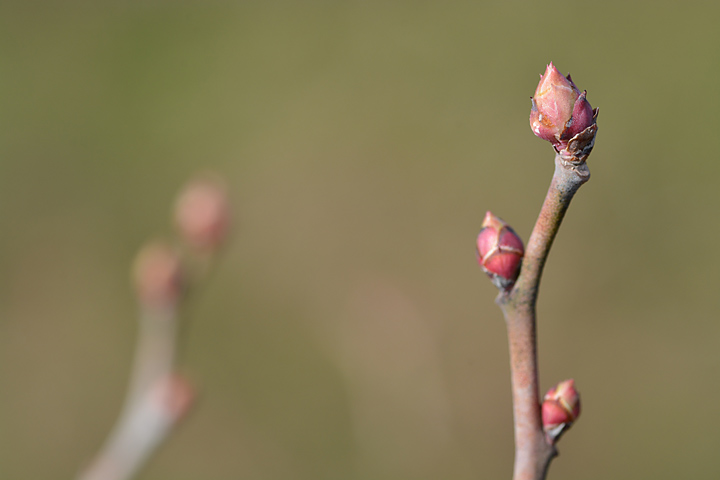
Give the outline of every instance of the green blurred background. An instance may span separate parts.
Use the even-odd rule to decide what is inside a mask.
[[[493,303],[496,292],[475,263],[474,240],[486,209],[492,209],[527,239],[553,171],[553,150],[528,129],[530,98],[548,61],[569,73],[599,111],[599,138],[589,162],[593,177],[574,200],[548,262],[539,300],[541,384],[543,391],[559,380],[574,377],[583,397],[583,417],[559,444],[561,455],[550,467],[551,479],[720,478],[718,240],[718,127],[720,59],[719,7],[711,2],[381,2],[231,2],[227,1],[31,2],[8,0],[0,8],[0,283],[0,478],[10,479],[70,478],[94,454],[120,409],[134,347],[136,306],[128,280],[129,264],[147,238],[172,232],[169,214],[176,192],[194,172],[211,169],[225,176],[232,195],[235,235],[213,279],[190,306],[180,366],[202,390],[200,405],[152,459],[139,479],[385,480],[511,478],[513,448],[507,344],[501,314]]]

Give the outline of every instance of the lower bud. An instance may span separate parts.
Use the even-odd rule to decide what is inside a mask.
[[[558,384],[547,392],[542,403],[542,418],[544,430],[550,442],[554,444],[559,438],[573,423],[578,417],[580,413],[580,401],[579,394],[575,388],[573,379],[569,379]]]
[[[504,290],[510,290],[518,277],[524,253],[524,249],[522,241],[512,228],[499,218],[488,211],[483,221],[481,230],[478,236],[476,244],[479,264],[497,287]]]

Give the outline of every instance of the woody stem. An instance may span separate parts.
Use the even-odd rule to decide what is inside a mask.
[[[536,303],[542,271],[550,249],[564,216],[575,193],[589,178],[589,171],[585,163],[571,165],[556,154],[554,176],[528,243],[519,277],[513,288],[508,292],[501,292],[496,301],[502,310],[506,321],[509,343],[514,415],[515,447],[515,459],[513,480],[544,480],[551,460],[557,453],[554,446],[546,440],[542,425],[539,388],[536,328]]]

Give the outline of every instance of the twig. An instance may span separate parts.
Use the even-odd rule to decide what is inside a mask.
[[[528,244],[518,280],[510,291],[501,291],[496,301],[503,311],[507,325],[511,365],[516,453],[513,480],[537,480],[544,479],[551,459],[557,454],[554,445],[547,440],[542,426],[537,362],[536,321],[536,303],[542,270],[553,241],[573,196],[580,186],[588,180],[589,172],[585,163],[576,164],[568,162],[559,153],[555,159],[555,172],[548,192]]]
[[[178,311],[183,301],[187,301],[191,286],[207,276],[227,235],[230,220],[228,203],[224,185],[220,179],[206,174],[190,182],[182,191],[176,202],[175,219],[184,247],[184,254],[179,255],[175,248],[163,243],[150,243],[143,248],[135,261],[134,278],[141,310],[138,341],[128,393],[121,415],[103,447],[84,472],[79,476],[79,480],[128,480],[134,476],[157,447],[186,413],[194,399],[194,392],[188,382],[175,372],[175,358],[177,354]],[[191,271],[186,267],[190,262],[195,269]]]
[[[178,421],[183,417],[190,405],[193,396],[191,387],[178,375],[172,374],[176,347],[176,318],[174,308],[160,309],[143,308],[140,318],[138,344],[128,394],[121,415],[103,447],[89,466],[80,476],[78,480],[125,480],[133,477]]]

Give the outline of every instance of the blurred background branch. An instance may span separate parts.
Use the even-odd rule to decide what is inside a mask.
[[[179,311],[191,287],[197,285],[227,236],[229,218],[228,205],[224,188],[216,178],[206,176],[190,183],[179,196],[175,211],[175,220],[185,248],[185,256],[179,255],[176,248],[161,242],[148,243],[140,252],[135,262],[133,275],[140,306],[137,347],[128,391],[121,415],[101,450],[80,476],[80,480],[127,480],[133,478],[178,421],[184,417],[192,403],[195,393],[189,382],[175,370]],[[193,259],[204,267],[192,273],[187,267]]]
[[[34,2],[7,0],[0,9],[0,254],[0,479],[72,478],[103,441],[122,407],[137,334],[135,303],[126,286],[127,269],[140,246],[159,229],[175,189],[199,168],[220,171],[242,215],[242,248],[231,242],[214,272],[212,287],[195,297],[183,315],[182,371],[202,390],[202,403],[157,451],[137,478],[305,480],[413,480],[509,478],[513,456],[512,416],[504,325],[475,262],[473,240],[485,209],[498,210],[527,238],[546,188],[547,158],[537,158],[538,141],[526,132],[530,95],[547,60],[567,67],[603,110],[601,139],[591,157],[593,179],[573,202],[544,274],[539,335],[543,393],[556,379],[577,378],[586,402],[582,419],[562,441],[562,458],[552,466],[552,480],[717,479],[720,473],[716,458],[720,309],[716,291],[718,178],[720,165],[696,139],[716,138],[719,66],[716,28],[720,7],[706,2],[550,2],[529,6],[511,2],[236,2],[216,1]],[[690,239],[699,256],[674,254]],[[338,357],[337,338],[358,348]],[[557,26],[557,36],[538,26]]]

